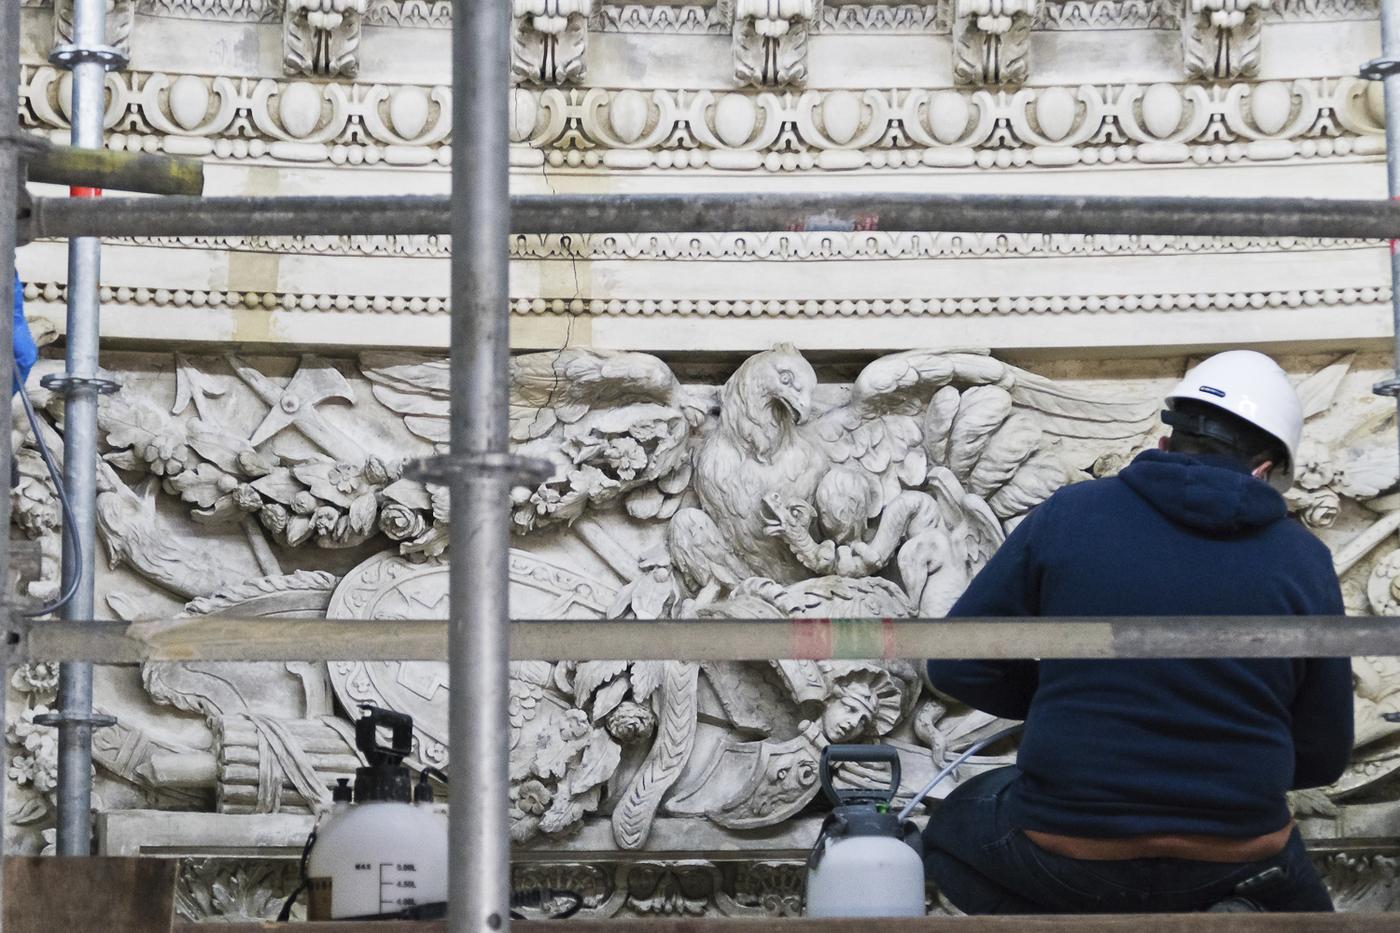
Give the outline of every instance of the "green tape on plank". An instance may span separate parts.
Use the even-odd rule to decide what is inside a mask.
[[[836,658],[846,659],[893,658],[895,646],[893,621],[889,619],[793,619],[791,633],[792,659],[818,660]]]

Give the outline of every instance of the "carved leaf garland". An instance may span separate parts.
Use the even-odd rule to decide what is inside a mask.
[[[614,839],[623,849],[639,848],[647,838],[662,798],[680,775],[693,749],[697,720],[698,665],[690,662],[667,661],[665,665],[665,676],[662,688],[661,713],[657,736],[645,762],[633,778],[613,814]]]

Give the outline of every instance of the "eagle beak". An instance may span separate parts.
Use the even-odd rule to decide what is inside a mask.
[[[795,424],[803,424],[808,414],[808,406],[806,401],[796,393],[779,395],[777,399],[789,412]]]

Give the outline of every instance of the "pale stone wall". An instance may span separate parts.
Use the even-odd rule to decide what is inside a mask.
[[[1305,463],[1289,504],[1334,551],[1351,612],[1397,612],[1394,408],[1368,391],[1389,370],[1390,294],[1385,246],[1371,242],[914,234],[814,229],[758,234],[524,237],[512,241],[513,439],[559,472],[516,498],[511,607],[518,616],[939,615],[1022,515],[1064,483],[1110,473],[1156,437],[1158,400],[1194,357],[1221,345],[1275,350],[1308,401]],[[1248,4],[1231,16],[1153,0],[842,5],[816,2],[697,5],[549,1],[515,7],[512,182],[518,192],[869,190],[1383,196],[1383,142],[1379,90],[1352,76],[1378,49],[1375,3],[1338,0]],[[133,619],[195,613],[407,618],[443,612],[446,501],[402,476],[403,463],[446,441],[447,248],[444,237],[114,240],[102,256],[104,361],[125,389],[103,405],[98,602],[105,615]],[[813,762],[828,741],[882,741],[900,750],[908,793],[946,758],[999,724],[930,695],[909,663],[617,664],[518,664],[512,686],[512,817],[521,886],[581,889],[588,915],[795,912],[802,890],[796,860],[815,835]],[[210,194],[444,193],[450,159],[449,4],[439,0],[360,0],[334,22],[271,0],[114,0],[112,40],[129,45],[131,69],[109,77],[108,145],[204,158]],[[270,916],[327,785],[355,768],[346,710],[368,699],[415,715],[418,762],[449,766],[442,665],[160,665],[98,672],[98,705],[121,720],[95,743],[102,850],[185,857],[180,909],[188,916]],[[1396,835],[1397,740],[1379,713],[1398,708],[1400,669],[1392,659],[1357,659],[1357,764],[1338,785],[1295,802],[1343,907],[1390,908],[1396,860],[1357,841]],[[53,738],[27,721],[53,698],[54,672],[33,664],[11,679],[9,845],[38,852],[52,819]],[[64,138],[64,81],[44,60],[67,11],[25,0],[24,127]],[[37,540],[46,558],[27,594],[53,591],[58,522],[52,490],[26,445],[13,533]],[[43,241],[20,250],[32,318],[62,332],[66,249]],[[961,775],[1007,760],[1003,749]]]

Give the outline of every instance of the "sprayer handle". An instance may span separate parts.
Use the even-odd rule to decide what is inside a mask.
[[[822,750],[819,768],[821,784],[826,795],[836,806],[860,802],[892,800],[900,787],[901,771],[899,755],[896,749],[886,745],[829,745]],[[837,762],[858,762],[887,763],[890,767],[890,785],[884,792],[868,789],[838,789],[832,784],[831,765]]]

